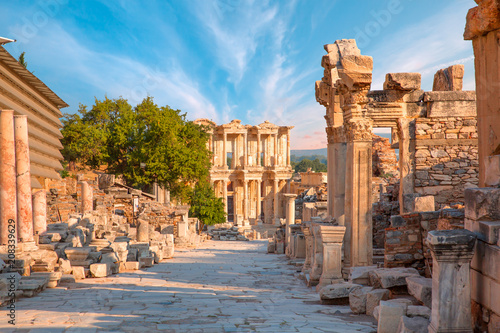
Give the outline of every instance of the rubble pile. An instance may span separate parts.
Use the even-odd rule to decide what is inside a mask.
[[[208,233],[209,236],[211,236],[212,240],[231,241],[249,241],[249,238],[248,238],[242,233],[238,230],[238,227],[233,226],[231,227],[225,227],[215,228],[211,229]]]

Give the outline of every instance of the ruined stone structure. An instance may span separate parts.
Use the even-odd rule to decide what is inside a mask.
[[[400,184],[399,193],[400,213],[413,212],[415,196],[437,195],[436,202],[444,205],[463,200],[463,189],[477,185],[477,135],[475,125],[475,92],[461,91],[462,66],[453,66],[437,74],[435,87],[440,90],[450,89],[446,91],[423,92],[420,88],[421,77],[419,73],[388,73],[382,91],[370,91],[373,62],[372,57],[361,55],[354,40],[339,40],[324,47],[328,54],[323,57],[324,77],[316,83],[316,97],[318,102],[326,107],[328,146],[328,172],[329,214],[346,227],[344,264],[348,266],[363,266],[372,264],[372,132],[375,127],[392,128],[393,146],[399,148],[399,162]]]
[[[280,224],[280,220],[286,216],[284,193],[289,193],[288,182],[292,175],[292,169],[290,163],[290,131],[293,126],[279,126],[272,124],[267,121],[257,126],[242,125],[240,120],[234,120],[228,124],[218,125],[207,119],[197,119],[195,123],[207,126],[211,135],[209,147],[213,154],[212,165],[210,176],[215,189],[216,195],[224,200],[229,221],[233,221],[239,226],[248,226],[251,222],[256,223],[263,221],[268,224]]]
[[[36,204],[32,205],[32,189],[43,188],[46,179],[59,179],[58,171],[63,169],[59,161],[63,158],[59,150],[62,146],[59,140],[62,136],[59,129],[62,125],[59,119],[62,115],[59,109],[68,106],[42,82],[10,55],[4,48],[0,46],[0,228],[0,245],[8,244],[9,237],[9,225],[12,232],[17,233],[15,240],[34,245],[34,233],[43,232],[44,226],[41,217],[45,210],[43,192],[36,194],[34,198]],[[34,216],[38,225],[34,226]]]
[[[483,188],[466,190],[465,224],[467,229],[474,232],[478,238],[470,270],[471,282],[472,316],[475,331],[500,332],[500,264],[500,242],[498,237],[500,228],[500,188],[500,137],[499,88],[500,82],[498,58],[500,53],[498,41],[500,33],[500,1],[496,0],[477,1],[478,6],[469,10],[464,35],[465,40],[472,40],[475,59],[475,75],[476,79],[479,149],[479,185]]]

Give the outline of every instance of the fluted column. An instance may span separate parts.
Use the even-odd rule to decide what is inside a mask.
[[[15,146],[14,129],[14,110],[1,110],[0,115],[0,126],[1,130],[0,143],[0,245],[15,245],[17,238],[17,209],[16,186]],[[14,235],[10,239],[8,235]]]
[[[256,206],[257,218],[257,224],[261,224],[262,223],[261,216],[261,180],[257,180],[257,198],[256,202],[257,208]]]
[[[290,226],[291,224],[295,224],[295,198],[298,196],[295,194],[291,194],[287,193],[282,195],[287,199],[286,206],[286,217],[285,238],[286,242],[285,246],[286,250],[290,245],[291,241],[291,233]],[[285,251],[288,253],[289,249]]]
[[[279,183],[278,185],[279,180],[275,179],[273,185],[274,201],[273,205],[274,211],[274,221],[276,226],[279,226],[281,223],[279,215]]]
[[[33,195],[33,209],[34,231],[34,235],[39,235],[46,232],[46,192],[44,189],[36,191]]]
[[[223,153],[222,160],[223,164],[222,164],[225,168],[229,167],[227,165],[227,133],[225,132],[223,132]]]
[[[243,221],[243,226],[244,224],[245,226],[248,221],[248,211],[249,201],[248,180],[246,179],[243,180],[244,185],[243,204],[244,205],[243,210],[243,216],[244,214]]]
[[[224,212],[225,210],[226,216],[226,222],[227,220],[228,213],[227,200],[227,180],[222,180],[223,192]]]
[[[33,242],[33,225],[32,204],[31,187],[30,164],[28,138],[28,134],[27,115],[15,115],[14,120],[15,150],[16,152],[16,174],[17,196],[17,209],[18,235],[19,241],[26,242]]]
[[[261,135],[258,131],[257,136],[257,166],[261,166],[262,162],[261,161],[261,148],[262,150],[261,143]]]
[[[278,135],[277,132],[274,136],[274,161],[273,166],[277,166],[278,164]]]

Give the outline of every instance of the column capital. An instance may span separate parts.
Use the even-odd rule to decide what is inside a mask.
[[[298,196],[295,194],[286,193],[282,195],[284,196],[284,197],[288,199],[288,201],[292,201],[293,200]]]
[[[459,229],[455,230],[437,230],[428,232],[427,242],[435,259],[439,262],[470,262],[473,256],[474,250],[474,246],[476,239],[476,235],[471,231],[463,229]]]
[[[348,141],[372,141],[373,129],[373,123],[370,119],[360,118],[353,118],[344,122],[344,126],[345,136]]]
[[[317,226],[320,234],[321,234],[322,242],[325,243],[342,243],[343,241],[346,228],[345,226],[338,226],[328,225],[317,223],[313,223],[313,225]]]

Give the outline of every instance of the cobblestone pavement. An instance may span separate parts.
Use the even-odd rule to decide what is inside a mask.
[[[16,304],[16,326],[8,325],[5,308],[1,312],[0,332],[86,332],[274,332],[376,332],[375,322],[370,316],[353,316],[348,306],[329,306],[320,304],[318,294],[293,275],[295,267],[287,264],[286,256],[266,254],[266,241],[236,242],[208,241],[195,250],[176,252],[175,258],[145,270],[119,274],[108,278],[86,279],[72,285],[46,290],[34,298],[19,299]]]

